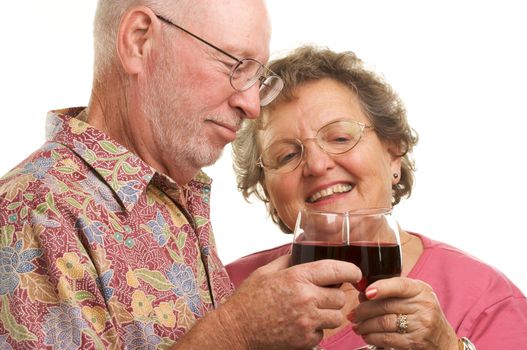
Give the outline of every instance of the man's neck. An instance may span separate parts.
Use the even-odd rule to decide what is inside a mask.
[[[147,118],[138,112],[141,108],[131,108],[127,106],[116,105],[110,101],[123,101],[122,96],[109,96],[107,93],[99,94],[94,91],[87,109],[87,123],[101,131],[141,158],[144,162],[159,172],[168,176],[177,183],[181,185],[185,185],[193,179],[200,169],[196,169],[167,160],[171,156],[166,154],[165,150],[160,149],[155,139],[152,126]]]

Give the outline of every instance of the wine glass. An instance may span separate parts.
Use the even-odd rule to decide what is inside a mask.
[[[371,284],[376,281],[382,279],[401,276],[402,268],[402,254],[400,241],[399,228],[391,209],[383,208],[371,208],[369,209],[361,209],[348,212],[349,236],[349,243],[352,257],[351,261],[360,268],[363,276],[362,280],[354,286],[362,293]],[[386,349],[372,345],[367,345],[354,350],[379,350]]]
[[[361,268],[363,278],[353,286],[363,293],[369,284],[381,279],[400,276],[402,268],[402,258],[398,225],[389,208],[369,208],[340,213],[324,212],[305,209],[299,212],[294,232],[292,251],[292,263],[296,264],[325,259],[332,259],[350,262]],[[355,350],[368,350],[383,349],[373,345],[368,345]]]

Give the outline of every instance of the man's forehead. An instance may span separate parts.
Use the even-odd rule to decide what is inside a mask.
[[[265,5],[261,0],[230,0],[228,1],[216,1],[210,2],[204,1],[200,1],[201,5],[193,5],[192,18],[187,17],[183,20],[196,31],[221,48],[237,56],[249,58],[253,58],[267,61],[269,54],[269,47],[271,31],[270,22]]]

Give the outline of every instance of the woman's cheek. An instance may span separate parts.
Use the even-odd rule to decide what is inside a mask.
[[[276,176],[269,177],[266,182],[266,186],[270,199],[278,213],[280,217],[290,228],[294,226],[299,209],[303,206],[303,202],[299,197],[298,186],[291,181],[287,181],[287,176],[280,177],[275,175]]]

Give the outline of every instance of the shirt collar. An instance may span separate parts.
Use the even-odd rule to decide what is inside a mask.
[[[137,202],[155,173],[155,170],[144,162],[137,156],[102,132],[76,117],[86,108],[78,107],[48,112],[46,123],[46,139],[51,142],[58,142],[69,148],[87,163],[108,185],[115,193],[126,210],[130,211]]]
[[[84,111],[86,107],[76,107],[59,110],[48,111],[46,122],[46,140],[63,144],[74,152],[88,164],[95,172],[99,174],[120,199],[122,205],[129,211],[131,210],[156,174],[167,179],[172,188],[180,190],[178,185],[166,175],[157,172],[133,153],[101,131],[91,126],[80,118],[76,118]],[[201,170],[184,188],[205,193],[208,198],[212,181],[210,177]]]

